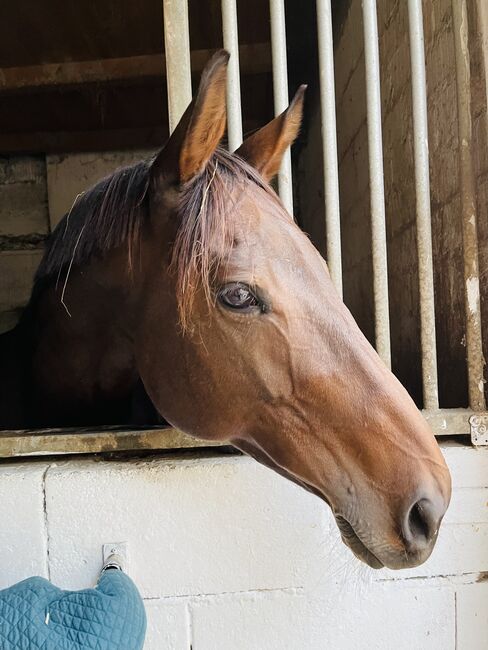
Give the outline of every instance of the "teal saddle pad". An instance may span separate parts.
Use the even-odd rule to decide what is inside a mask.
[[[78,591],[64,591],[54,586],[44,578],[32,577],[0,592],[0,650],[141,650],[144,642],[146,623],[144,605],[136,587],[129,577],[119,570],[107,569],[102,575],[96,588]]]

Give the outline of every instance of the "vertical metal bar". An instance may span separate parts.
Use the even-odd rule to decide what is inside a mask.
[[[273,84],[274,100],[274,111],[277,116],[288,107],[289,102],[288,85],[286,39],[286,29],[284,0],[270,0],[271,37],[272,51]],[[278,177],[279,193],[283,203],[289,213],[293,215],[293,194],[291,160],[290,150],[285,151]]]
[[[433,270],[432,237],[430,194],[428,128],[426,82],[422,0],[408,0],[411,68],[412,75],[413,125],[416,194],[417,242],[419,277],[422,366],[424,408],[430,410],[439,408],[438,390],[435,313]]]
[[[470,65],[470,58],[468,40],[468,24],[466,0],[452,0],[453,24],[456,64],[460,177],[460,187],[462,218],[465,293],[466,329],[469,399],[472,410],[484,410],[486,406],[484,395],[484,362],[482,344],[482,333],[480,303],[478,245],[475,183],[472,156],[471,88]]]
[[[332,280],[341,297],[343,293],[342,270],[341,235],[339,188],[337,150],[335,90],[333,39],[331,8],[331,0],[317,0],[318,51],[322,132],[322,141],[324,172],[324,191],[326,215],[327,261]]]
[[[174,130],[192,98],[190,48],[189,37],[188,4],[187,0],[163,0],[163,12],[168,100],[169,126],[170,134]]]
[[[383,166],[379,52],[376,6],[376,0],[362,0],[363,15],[366,81],[368,138],[371,212],[372,228],[372,248],[375,315],[376,349],[387,366],[391,368],[391,354],[389,308],[385,208]]]
[[[228,122],[227,126],[229,150],[233,151],[239,147],[242,142],[242,123],[241,100],[240,79],[239,56],[238,24],[236,0],[222,0],[222,14],[223,40],[224,46],[230,53],[230,57],[227,75],[227,114]]]

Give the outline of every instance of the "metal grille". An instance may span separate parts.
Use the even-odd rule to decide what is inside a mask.
[[[475,192],[471,148],[472,136],[470,94],[470,65],[466,0],[452,0],[452,6],[458,106],[458,123],[460,147],[459,168],[462,209],[467,362],[469,391],[469,409],[439,409],[430,195],[427,105],[422,0],[408,0],[408,11],[413,111],[413,133],[416,201],[417,249],[419,277],[423,401],[424,413],[437,434],[468,433],[470,416],[485,411],[482,341]],[[371,224],[376,348],[386,365],[391,366],[391,352],[383,159],[379,45],[376,0],[362,0],[365,55]],[[337,290],[342,296],[341,230],[334,86],[334,60],[331,0],[316,0],[320,95],[328,267]],[[163,0],[170,128],[174,128],[191,98],[190,55],[187,0]],[[230,150],[234,150],[242,142],[242,126],[239,71],[239,44],[236,0],[222,0],[223,44],[231,53],[228,81],[228,133]],[[282,112],[288,104],[288,90],[285,7],[284,0],[270,0],[272,63],[275,114]],[[292,171],[289,151],[281,167],[278,182],[280,196],[289,211],[293,211]]]

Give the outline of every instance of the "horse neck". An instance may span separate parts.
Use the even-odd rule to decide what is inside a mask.
[[[72,270],[67,280],[63,280],[57,288],[51,282],[38,295],[30,316],[35,333],[31,360],[32,400],[35,413],[41,426],[121,423],[126,422],[130,408],[131,393],[137,380],[133,352],[132,330],[134,318],[133,308],[134,296],[127,284],[128,280],[119,255],[115,253]]]
[[[25,404],[26,392],[25,387],[26,367],[29,345],[29,340],[22,328],[18,326],[16,328],[0,335],[0,429],[21,429],[28,426]]]

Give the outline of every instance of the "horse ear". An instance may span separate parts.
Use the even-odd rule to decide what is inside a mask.
[[[299,132],[303,114],[304,96],[307,85],[301,85],[288,108],[269,123],[247,138],[237,150],[236,153],[259,171],[264,178],[269,181],[278,173],[282,158],[286,150],[295,140]]]
[[[197,95],[193,99],[164,148],[160,152],[152,164],[152,175],[177,176],[177,182],[184,183],[190,180],[201,172],[215,151],[224,133],[226,125],[226,76],[229,53],[225,50],[220,50],[215,53],[207,64],[202,74]]]

